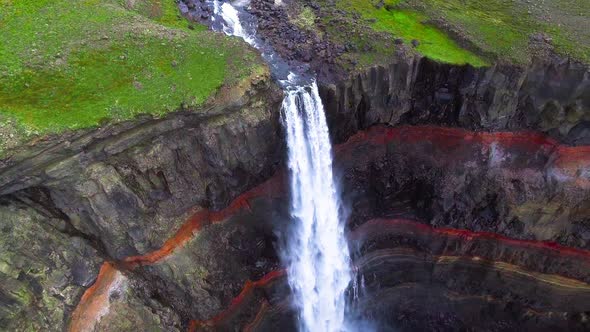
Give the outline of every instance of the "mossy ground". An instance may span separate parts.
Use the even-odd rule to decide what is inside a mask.
[[[14,137],[27,137],[96,126],[106,121],[128,119],[140,113],[159,115],[183,107],[195,107],[207,100],[222,84],[235,82],[248,74],[251,69],[259,65],[257,55],[238,40],[208,31],[202,26],[191,27],[180,17],[174,0],[40,0],[34,1],[0,0],[0,133],[1,137],[0,150]]]
[[[347,11],[360,13],[362,18],[369,21],[370,27],[377,31],[390,33],[394,36],[403,39],[407,44],[414,40],[420,41],[417,50],[427,56],[438,61],[459,64],[464,64],[468,63],[477,66],[481,66],[486,65],[486,61],[477,55],[463,48],[455,41],[444,32],[432,25],[426,23],[428,19],[425,15],[419,12],[411,10],[403,10],[395,8],[399,0],[388,0],[377,6],[370,1],[352,0],[339,0],[337,6]]]
[[[580,61],[590,63],[590,1],[574,0],[544,0],[538,1],[516,0],[335,0],[335,7],[346,14],[328,9],[329,1],[318,0],[323,3],[323,21],[329,35],[338,42],[351,43],[359,51],[348,52],[347,56],[363,65],[390,57],[392,47],[391,38],[400,38],[408,45],[414,39],[418,41],[417,51],[430,58],[443,62],[481,66],[497,61],[521,64],[528,62],[537,50],[531,47],[531,36],[542,35],[545,42],[549,42],[558,54],[570,56]]]
[[[409,8],[423,12],[428,18],[446,23],[454,30],[462,34],[480,50],[491,55],[496,58],[518,63],[527,62],[534,51],[529,48],[531,35],[542,33],[549,37],[557,53],[571,57],[584,62],[590,63],[590,1],[582,0],[542,0],[536,1],[514,0],[403,0],[397,4],[403,8]]]

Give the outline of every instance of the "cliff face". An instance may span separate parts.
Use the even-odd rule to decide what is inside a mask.
[[[268,178],[282,161],[282,139],[278,108],[283,93],[270,81],[268,74],[252,78],[249,86],[240,86],[238,90],[220,92],[215,105],[199,111],[172,114],[162,119],[142,119],[41,143],[41,147],[23,152],[6,161],[0,176],[0,191],[2,215],[2,278],[2,312],[0,318],[3,327],[24,331],[29,323],[36,329],[63,330],[68,326],[71,313],[86,287],[92,285],[96,278],[100,261],[105,260],[116,262],[130,256],[147,253],[160,248],[174,234],[193,211],[203,208],[218,209],[228,204],[231,199]]]
[[[385,329],[453,329],[476,326],[486,331],[516,326],[532,330],[556,328],[587,329],[590,253],[590,164],[589,133],[590,86],[587,67],[569,62],[536,62],[526,69],[504,66],[481,69],[445,65],[414,57],[397,59],[389,67],[376,67],[339,84],[320,87],[336,147],[335,166],[349,211],[350,242],[359,278],[365,285],[356,302],[354,314]],[[1,261],[0,325],[13,330],[35,329],[120,331],[141,329],[182,330],[292,330],[295,325],[283,271],[276,250],[288,227],[288,188],[284,166],[284,143],[279,110],[282,93],[266,76],[239,91],[222,91],[215,106],[196,112],[174,113],[163,119],[144,119],[71,135],[5,161],[0,174]]]
[[[335,141],[342,142],[353,133],[376,124],[435,124],[477,130],[532,130],[544,133],[565,143],[572,145],[590,144],[590,96],[590,73],[586,65],[556,58],[549,60],[535,60],[525,68],[507,65],[497,65],[487,68],[478,68],[450,65],[434,62],[425,57],[398,57],[388,67],[376,66],[339,84],[324,85],[320,92],[325,103]]]
[[[590,249],[590,230],[587,223],[590,204],[590,180],[588,172],[590,165],[590,150],[587,146],[573,147],[561,145],[542,135],[529,132],[477,132],[433,126],[414,126],[390,127],[377,126],[354,136],[339,148],[341,156],[339,167],[343,170],[345,198],[351,208],[354,224],[362,223],[368,218],[404,214],[424,220],[432,225],[498,233],[514,238],[555,241],[569,246]]]
[[[58,143],[29,155],[16,157],[11,166],[4,168],[0,182],[0,195],[5,196],[24,195],[35,201],[35,191],[41,190],[48,193],[48,203],[68,217],[73,227],[103,246],[106,255],[117,259],[159,248],[184,220],[190,210],[198,206],[216,209],[228,204],[229,200],[267,178],[282,160],[282,149],[278,109],[282,93],[265,77],[254,81],[247,91],[222,92],[217,105],[201,111],[175,114],[158,120],[147,119],[102,128]]]

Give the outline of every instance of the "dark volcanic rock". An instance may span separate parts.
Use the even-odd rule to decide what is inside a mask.
[[[322,86],[320,92],[326,106],[332,136],[336,142],[342,142],[353,133],[376,124],[431,124],[455,126],[476,130],[516,130],[529,129],[543,132],[564,142],[577,145],[590,144],[590,134],[587,126],[590,116],[590,70],[587,66],[565,60],[537,60],[524,69],[516,66],[500,65],[478,69],[468,66],[460,66],[437,63],[425,58],[418,57],[399,57],[388,67],[376,66],[339,84]]]
[[[74,227],[82,233],[95,238],[103,245],[107,255],[117,259],[159,248],[184,221],[190,210],[197,206],[217,209],[228,204],[231,199],[269,177],[282,159],[282,136],[277,109],[282,95],[273,84],[262,79],[249,92],[239,91],[239,99],[201,111],[176,113],[163,119],[138,121],[103,128],[73,141],[64,142],[17,162],[12,167],[3,169],[0,178],[0,194],[5,195],[18,192],[32,186],[43,188],[49,193],[51,203],[71,220]]]
[[[310,26],[306,26],[300,23],[300,16],[305,7],[303,3],[289,2],[282,5],[276,5],[274,0],[253,0],[250,4],[250,11],[259,21],[257,33],[268,42],[281,57],[296,64],[300,61],[307,63],[321,80],[332,80],[345,77],[342,69],[334,65],[335,58],[344,53],[345,47],[325,38],[316,25],[320,22],[315,22]],[[317,17],[318,6],[312,3],[306,8]]]
[[[373,220],[356,229],[351,236],[353,248],[360,248],[356,251],[359,283],[364,286],[359,290],[358,316],[368,319],[382,331],[448,330],[471,329],[490,331],[521,329],[529,331],[553,330],[584,331],[588,329],[587,313],[590,308],[590,289],[588,267],[590,263],[590,252],[573,251],[548,244],[512,240],[487,233],[476,233],[451,229],[434,229],[419,223],[403,220]]]
[[[39,208],[35,209],[25,202],[25,197],[0,197],[0,331],[38,331],[43,330],[64,331],[70,315],[86,288],[94,283],[101,259],[95,249],[83,238],[69,232],[68,222],[63,216],[54,214],[50,209]]]
[[[337,148],[335,165],[342,175],[344,199],[353,212],[352,223],[361,223],[370,218],[398,214],[399,203],[409,205],[400,212],[409,212],[434,225],[498,233],[515,238],[556,241],[571,246],[590,249],[588,221],[590,201],[590,151],[588,147],[564,147],[535,133],[480,133],[448,128],[427,126],[390,128],[379,126],[357,135],[348,142]]]
[[[425,58],[398,56],[388,67],[376,67],[335,85],[320,86],[334,141],[340,143],[364,129],[336,151],[335,165],[350,211],[350,229],[361,228],[371,218],[405,216],[433,226],[492,232],[497,236],[485,241],[472,233],[462,233],[459,239],[408,228],[394,231],[382,225],[355,247],[359,276],[365,276],[366,287],[359,303],[359,315],[402,330],[510,329],[541,330],[587,328],[588,279],[586,258],[562,260],[552,251],[521,248],[508,242],[549,240],[573,247],[590,249],[590,161],[588,148],[564,146],[590,144],[590,93],[588,67],[565,61],[536,61],[526,68],[502,65],[479,69],[435,63]],[[95,325],[98,330],[202,329],[294,330],[295,320],[284,281],[247,289],[280,269],[276,247],[289,236],[286,183],[267,191],[259,189],[284,163],[284,139],[279,118],[280,90],[265,77],[243,91],[223,91],[215,104],[200,110],[178,112],[161,119],[144,118],[99,129],[71,133],[1,162],[0,185],[1,248],[0,259],[0,329],[64,329],[71,315],[85,288],[92,300],[99,261],[117,271],[118,284],[97,295],[105,297],[110,309]],[[302,28],[287,9],[264,0],[252,1],[251,12],[261,19],[259,30],[290,61],[308,61],[324,83],[339,76],[332,62],[346,48],[323,39],[312,29]],[[191,0],[180,6],[184,14],[208,19],[211,8]],[[553,247],[557,254],[577,249]],[[496,132],[528,129],[537,133]],[[394,128],[375,125],[405,125],[409,127]]]
[[[276,233],[285,227],[280,225],[288,221],[287,205],[283,201],[286,188],[280,188],[282,198],[260,197],[248,201],[248,208],[237,211],[226,219],[202,228],[195,237],[164,260],[157,263],[136,269],[134,272],[147,282],[147,288],[159,298],[166,299],[168,306],[173,307],[185,317],[198,320],[210,319],[227,308],[248,280],[258,280],[271,271],[279,268],[279,259],[276,252],[277,238]]]

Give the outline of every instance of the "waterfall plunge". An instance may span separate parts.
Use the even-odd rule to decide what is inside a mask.
[[[310,85],[299,86],[289,81],[283,81],[286,95],[282,105],[282,113],[287,134],[288,154],[288,164],[291,176],[291,215],[293,219],[293,231],[287,239],[283,254],[283,261],[287,265],[289,282],[293,291],[294,303],[299,312],[301,330],[315,332],[340,332],[345,330],[344,321],[346,302],[345,291],[351,281],[350,261],[349,252],[339,211],[339,196],[334,183],[332,168],[332,150],[322,102],[319,96],[317,84],[313,81]],[[238,10],[227,2],[221,5],[215,0],[213,12],[224,20],[223,30],[226,34],[240,37],[253,46],[257,46],[252,33],[247,33],[240,22]]]
[[[309,331],[342,331],[344,323],[345,291],[351,280],[349,268],[349,255],[343,227],[340,221],[338,195],[334,184],[332,170],[332,153],[323,105],[319,97],[317,85],[313,82],[310,87],[299,87],[287,90],[282,109],[287,132],[288,154],[288,163],[291,174],[291,213],[295,223],[293,237],[289,239],[285,254],[285,260],[288,264],[289,281],[294,293],[295,303],[300,312],[302,329]]]

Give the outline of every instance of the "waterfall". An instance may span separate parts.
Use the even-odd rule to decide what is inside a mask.
[[[222,28],[224,33],[228,35],[236,36],[241,38],[249,44],[255,46],[256,44],[253,35],[247,33],[241,23],[239,17],[239,12],[234,6],[227,2],[221,4],[218,0],[214,0],[214,14],[219,16],[223,18],[224,23]]]
[[[288,90],[282,108],[287,133],[288,153],[288,163],[291,174],[291,212],[295,225],[292,237],[288,242],[285,255],[288,266],[289,281],[294,293],[295,304],[300,313],[302,330],[311,331],[342,331],[344,323],[345,291],[351,280],[349,268],[349,254],[339,213],[339,201],[332,173],[332,153],[323,105],[319,97],[317,85],[314,81],[309,87],[298,87]]]
[[[293,292],[293,300],[299,314],[300,330],[316,332],[340,332],[346,329],[344,316],[346,303],[345,292],[351,280],[349,249],[344,234],[344,227],[339,210],[340,202],[332,171],[332,150],[323,106],[315,80],[297,83],[297,75],[290,73],[287,79],[281,80],[286,95],[282,105],[282,115],[287,135],[288,161],[290,176],[292,231],[287,238],[285,247],[282,254],[283,260],[287,267],[289,283]],[[272,68],[280,68],[274,61],[278,58],[258,43],[253,32],[249,32],[240,23],[240,11],[227,2],[220,5],[219,0],[214,0],[214,13],[224,21],[221,28],[226,34],[240,37],[253,46],[259,48]]]

